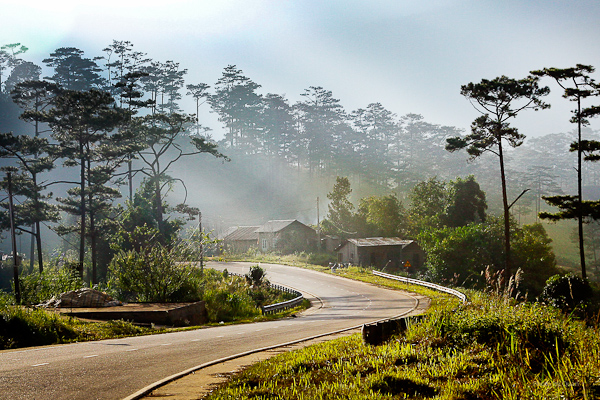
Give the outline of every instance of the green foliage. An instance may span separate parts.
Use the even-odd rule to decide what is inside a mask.
[[[357,235],[360,237],[405,237],[408,230],[408,225],[404,208],[401,201],[393,194],[385,196],[371,196],[361,199],[359,207],[355,217],[356,221]]]
[[[40,309],[32,309],[14,305],[11,296],[0,292],[0,350],[81,341],[85,341],[136,335],[153,332],[153,329],[139,327],[125,321],[109,321],[105,323],[86,323],[73,318],[63,317],[56,313]]]
[[[541,293],[548,278],[558,272],[555,255],[552,246],[552,241],[541,223],[525,225],[515,230],[512,239],[512,245],[514,258],[513,262],[516,267],[522,269],[524,273],[520,289],[522,293],[529,292],[530,295],[536,296]]]
[[[270,284],[266,278],[266,271],[258,265],[253,265],[255,266],[251,266],[249,272],[245,276],[248,282],[253,286],[258,287]]]
[[[231,275],[226,276],[213,270],[206,270],[210,277],[206,280],[206,284],[203,298],[206,303],[209,321],[219,322],[221,321],[225,322],[255,317],[261,314],[247,290],[247,283],[245,278]]]
[[[20,277],[22,303],[32,305],[39,304],[63,293],[84,287],[84,282],[77,273],[76,269],[66,266],[61,267],[56,265],[51,265],[46,267],[42,273],[34,272]]]
[[[593,296],[593,292],[587,280],[571,274],[565,275],[554,275],[548,279],[541,295],[541,300],[564,311],[569,311],[574,309],[579,306],[585,305]]]
[[[190,264],[177,263],[177,250],[168,248],[157,241],[158,231],[143,226],[135,228],[129,239],[136,249],[126,251],[121,249],[114,257],[109,267],[110,279],[109,285],[115,290],[121,299],[130,298],[146,302],[162,302],[193,301],[200,300],[202,289],[201,271]]]
[[[418,236],[419,243],[423,246],[428,256],[426,264],[428,272],[432,279],[439,282],[452,282],[469,287],[477,287],[482,288],[485,283],[481,276],[489,269],[493,271],[502,271],[504,263],[503,252],[503,221],[495,218],[490,218],[485,223],[473,224],[455,228],[448,227],[438,230],[433,230],[424,232]],[[541,224],[520,227],[513,226],[512,244],[514,253],[513,268],[523,270],[523,281],[519,289],[522,295],[527,292],[531,295],[535,296],[540,294],[546,279],[557,272],[555,257],[550,244],[551,240]]]
[[[331,253],[308,253],[307,263],[317,265],[327,266],[330,263],[335,262],[337,261],[337,257],[335,254]]]
[[[119,220],[120,227],[113,238],[115,249],[139,251],[142,244],[151,238],[137,237],[130,235],[138,227],[145,227],[150,230],[154,229],[152,242],[159,241],[163,243],[174,243],[178,233],[184,223],[182,220],[174,218],[162,223],[163,231],[159,233],[159,223],[157,219],[154,207],[154,189],[150,180],[144,179],[135,194],[132,202],[127,202],[125,210],[123,210]],[[171,212],[167,204],[163,204],[163,211]],[[143,231],[138,231],[141,235]]]
[[[332,233],[347,235],[351,233],[353,228],[352,225],[354,206],[349,199],[349,196],[352,191],[348,177],[340,177],[338,176],[331,192],[327,194],[327,197],[330,201],[328,208],[327,223],[331,225],[331,229]]]
[[[500,298],[473,292],[468,294],[472,302],[458,307],[439,305],[433,308],[422,322],[410,325],[403,335],[380,346],[365,346],[358,335],[348,336],[279,355],[249,367],[234,376],[223,386],[209,395],[208,400],[267,398],[290,399],[350,399],[355,400],[400,398],[487,399],[596,398],[600,393],[597,382],[600,377],[600,342],[595,329],[587,329],[581,324],[570,320],[555,310],[539,304],[507,304]]]
[[[33,310],[17,306],[12,306],[0,303],[0,349],[15,348],[61,343],[75,339],[77,334],[58,314],[47,312],[41,309]]]
[[[474,222],[476,223],[485,221],[487,205],[485,193],[481,189],[474,176],[471,175],[464,179],[459,177],[448,183],[439,180],[435,177],[417,184],[411,191],[409,195],[411,205],[409,210],[411,229],[415,235],[422,231],[439,229],[445,226],[454,227],[464,226]]]
[[[270,287],[263,269],[258,266],[253,266],[249,274],[244,277],[229,274],[225,269],[222,273],[211,269],[206,269],[204,279],[205,288],[203,299],[206,303],[209,321],[214,322],[228,322],[249,319],[254,319],[260,316],[260,307],[289,300],[295,296],[291,294],[283,292]]]
[[[424,230],[441,228],[443,225],[443,215],[448,203],[448,191],[446,182],[440,180],[436,177],[432,177],[426,181],[422,181],[416,184],[411,190],[409,194],[410,204],[409,213],[411,225],[415,234]]]
[[[445,221],[447,225],[452,227],[463,226],[473,222],[484,222],[486,217],[485,211],[487,206],[485,193],[481,190],[473,175],[469,175],[466,179],[458,178],[454,181],[450,181],[448,197],[448,205],[446,210]]]
[[[438,230],[422,232],[418,237],[418,241],[424,249],[427,255],[426,265],[431,278],[439,282],[458,281],[459,284],[470,286],[481,282],[480,276],[487,266],[491,266],[496,270],[501,268],[503,262],[502,251],[502,228],[496,219],[485,223],[469,225],[455,228],[449,227]]]

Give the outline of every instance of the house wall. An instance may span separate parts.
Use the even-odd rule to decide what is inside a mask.
[[[409,261],[413,270],[423,266],[425,258],[425,253],[416,243],[412,243],[403,249],[401,245],[395,246],[383,246],[359,247],[348,241],[345,245],[338,250],[338,262],[356,264],[364,266],[373,266],[381,269],[398,270],[404,267],[405,261]]]
[[[225,241],[224,246],[229,252],[236,254],[245,253],[252,248],[258,248],[258,240],[235,240],[233,241]]]
[[[259,232],[258,247],[259,251],[264,252],[270,251],[274,250],[277,242],[277,235],[272,232]]]
[[[359,257],[360,265],[371,265],[377,268],[397,268],[402,258],[402,246],[378,246],[374,247],[359,247]]]
[[[359,259],[358,255],[357,246],[351,242],[347,242],[345,245],[338,250],[338,262],[344,263],[359,264]]]
[[[425,257],[425,252],[416,243],[412,243],[403,249],[402,257],[404,262],[409,261],[413,268],[420,268],[424,265]]]
[[[259,232],[258,249],[263,252],[278,250],[284,253],[291,253],[295,251],[313,251],[316,247],[317,237],[316,233],[312,228],[299,224],[292,224],[277,232]]]

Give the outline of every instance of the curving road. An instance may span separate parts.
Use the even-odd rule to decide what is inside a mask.
[[[406,313],[414,308],[417,302],[414,298],[401,293],[346,279],[305,269],[271,264],[261,264],[271,282],[293,288],[317,300],[310,310],[295,318],[251,324],[217,327],[157,335],[44,347],[11,351],[0,351],[0,399],[54,400],[67,399],[121,399],[156,381],[201,364],[258,348],[262,348],[348,328]],[[248,271],[250,263],[209,263],[208,267],[243,273]]]

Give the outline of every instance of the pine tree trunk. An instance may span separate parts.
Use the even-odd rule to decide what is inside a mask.
[[[578,196],[577,213],[578,225],[579,245],[581,269],[582,273],[582,278],[586,280],[586,265],[584,243],[583,222],[583,210],[582,203],[583,199],[582,192],[582,164],[581,135],[582,126],[581,105],[581,100],[579,96],[577,97],[578,137],[578,169],[577,167],[578,178],[577,182],[578,186]]]
[[[35,236],[37,243],[37,249],[38,263],[40,275],[43,271],[43,263],[42,246],[41,235],[40,226],[40,222],[36,220],[35,225]]]
[[[505,279],[505,284],[508,284],[511,274],[511,257],[510,234],[510,213],[507,195],[507,191],[502,143],[500,135],[497,137],[498,143],[501,178],[504,215],[504,225],[505,259],[505,269],[504,273]]]
[[[83,278],[83,271],[85,252],[86,219],[85,206],[86,206],[85,197],[85,161],[83,155],[83,144],[80,144],[80,152],[81,156],[80,161],[81,165],[80,176],[80,214],[80,239],[79,258],[78,271],[81,278]]]

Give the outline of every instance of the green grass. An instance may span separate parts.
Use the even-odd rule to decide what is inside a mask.
[[[163,328],[141,327],[126,321],[85,322],[72,317],[67,317],[55,312],[18,305],[14,305],[14,299],[6,293],[0,292],[0,350],[36,346],[86,341],[170,332],[189,329],[195,329],[199,327],[183,328]],[[204,296],[210,321],[206,326],[219,325],[226,323],[247,323],[265,321],[288,317],[311,306],[308,301],[304,301],[300,306],[274,314],[262,315],[257,305],[272,304],[291,299],[294,295],[263,286],[250,287],[244,277],[232,276],[225,277],[222,273],[210,270],[207,274]],[[33,287],[30,291],[32,296],[37,295]],[[46,298],[36,299],[40,301]]]
[[[464,305],[436,302],[425,320],[408,328],[405,334],[378,347],[363,345],[360,335],[353,335],[280,355],[250,367],[235,376],[224,386],[209,396],[209,400],[232,399],[389,399],[393,398],[480,399],[592,399],[600,397],[600,341],[597,327],[590,328],[579,322],[571,320],[553,309],[537,304],[507,304],[506,299],[477,292],[469,292],[472,303]]]
[[[313,346],[294,352],[281,355],[253,366],[232,378],[225,386],[211,395],[208,399],[377,399],[400,398],[478,399],[580,399],[600,399],[600,345],[598,322],[591,327],[565,316],[555,309],[534,303],[517,303],[506,298],[473,291],[467,293],[472,303],[463,305],[456,299],[439,292],[373,276],[368,269],[352,267],[336,271],[337,275],[429,296],[433,302],[425,321],[408,329],[404,335],[380,347],[365,346],[357,335]],[[329,268],[311,265],[290,257],[271,256],[268,261],[307,267],[329,273]]]
[[[41,309],[33,309],[22,306],[9,305],[0,301],[0,350],[68,343],[89,341],[172,332],[194,329],[199,327],[172,328],[162,327],[145,327],[121,320],[102,322],[86,322],[73,317],[64,316],[54,312]],[[300,306],[274,314],[264,315],[258,314],[252,317],[240,318],[224,324],[236,324],[267,321],[289,317],[311,306],[307,299]],[[224,323],[212,322],[203,326],[218,326]]]
[[[0,350],[65,343],[105,339],[165,332],[165,329],[157,329],[137,326],[125,321],[111,321],[100,323],[84,322],[72,317],[66,317],[59,314],[41,309],[32,309],[22,306],[10,305],[0,299]]]

